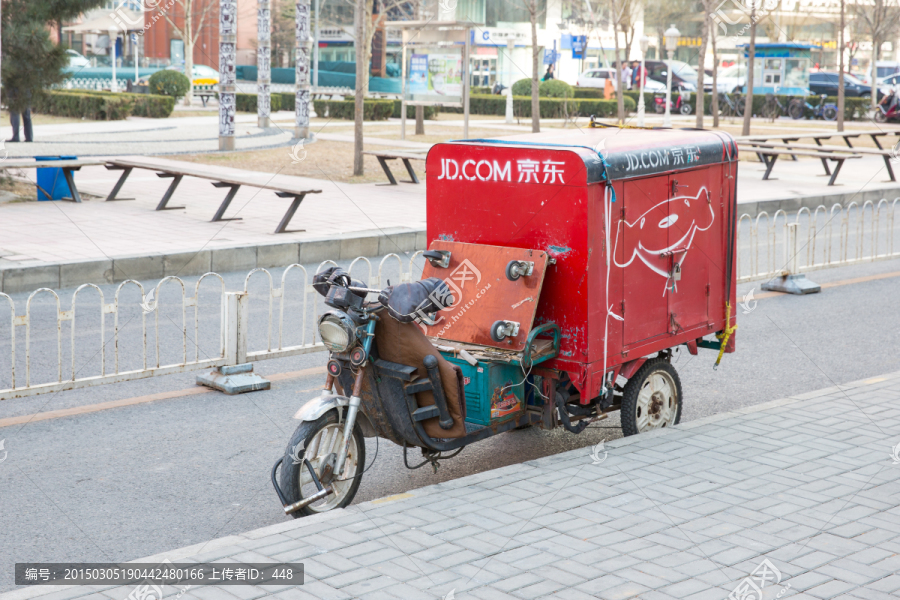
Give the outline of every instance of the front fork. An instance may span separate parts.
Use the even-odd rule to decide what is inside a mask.
[[[368,359],[374,334],[376,322],[374,317],[367,322],[366,334],[366,338],[363,342],[363,347],[366,353],[366,360],[362,363],[357,371],[352,392],[347,409],[347,413],[344,425],[344,443],[339,451],[335,467],[335,472],[340,474],[343,478],[343,472],[352,439],[352,435],[356,419],[361,403],[360,392],[363,380],[365,369],[368,363]]]

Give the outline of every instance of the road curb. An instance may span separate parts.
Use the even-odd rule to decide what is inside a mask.
[[[424,229],[393,228],[385,231],[361,232],[309,240],[267,244],[251,244],[218,248],[202,248],[195,251],[114,257],[95,260],[32,264],[19,266],[12,263],[0,265],[0,291],[7,294],[29,292],[41,288],[59,289],[73,287],[87,283],[110,284],[132,279],[136,280],[159,279],[170,276],[197,276],[209,272],[247,271],[256,268],[282,267],[294,263],[303,264],[316,263],[326,260],[342,260],[365,256],[380,256],[392,253],[412,252],[426,249],[426,234]]]
[[[824,206],[830,211],[831,207],[836,204],[846,205],[855,202],[861,206],[867,201],[871,201],[877,204],[882,198],[891,202],[895,199],[900,197],[900,185],[887,185],[882,187],[825,194],[821,194],[788,198],[780,198],[743,203],[738,203],[738,215],[746,214],[755,219],[760,213],[765,212],[771,217],[777,210],[783,210],[788,213],[795,213],[802,208],[806,208],[813,212],[818,206]]]

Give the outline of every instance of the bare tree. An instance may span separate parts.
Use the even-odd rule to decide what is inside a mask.
[[[751,5],[750,22],[750,38],[748,50],[747,85],[747,94],[745,100],[744,117],[742,131],[743,136],[750,135],[750,128],[753,109],[753,77],[755,58],[755,50],[757,26],[757,0],[749,0]]]
[[[183,19],[179,25],[175,14],[170,15],[169,11],[160,9],[163,16],[175,33],[184,42],[184,72],[191,83],[188,92],[184,97],[184,106],[191,106],[193,87],[193,57],[195,44],[204,29],[209,23],[212,15],[217,14],[219,4],[218,0],[173,0],[174,6],[180,6],[183,11]]]
[[[623,124],[625,120],[624,99],[624,87],[622,79],[622,59],[620,55],[620,50],[618,33],[622,26],[623,17],[625,12],[625,5],[628,0],[610,0],[610,7],[614,44],[614,54],[616,70],[617,119],[619,124]]]
[[[837,131],[842,132],[844,129],[844,112],[845,98],[844,75],[845,26],[845,0],[840,0],[840,23],[839,40],[838,47],[839,63],[838,84]]]
[[[364,175],[363,147],[364,98],[368,94],[369,74],[369,67],[372,55],[372,42],[376,32],[390,14],[400,20],[412,17],[418,9],[418,1],[390,0],[347,0],[355,6],[354,15],[355,57],[356,63],[354,141],[354,176]]]
[[[876,80],[877,76],[876,63],[881,58],[881,46],[887,40],[895,36],[900,28],[900,9],[890,0],[874,0],[874,3],[864,4],[857,2],[852,5],[851,9],[856,18],[857,29],[866,34],[872,39],[873,46],[872,53],[872,81],[871,110],[875,110],[877,102]]]
[[[532,113],[532,132],[536,133],[540,131],[540,103],[539,96],[540,74],[540,64],[541,48],[538,43],[537,28],[538,19],[545,10],[540,8],[537,0],[520,0],[522,5],[528,13],[531,27],[532,57],[531,113]]]
[[[710,26],[710,15],[714,7],[713,0],[701,0],[703,14],[701,28],[701,43],[699,51],[697,86],[696,93],[697,94],[695,107],[696,119],[696,127],[702,129],[705,123],[703,123],[705,110],[704,95],[704,83],[705,73],[704,68],[711,27]],[[715,77],[714,75],[712,94],[715,99],[717,91],[715,84]]]

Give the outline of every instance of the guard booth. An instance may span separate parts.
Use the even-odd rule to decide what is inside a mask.
[[[809,95],[809,73],[811,61],[811,49],[819,50],[818,46],[796,43],[764,43],[755,45],[755,57],[753,67],[753,94]],[[745,64],[749,61],[749,45],[742,45]],[[742,92],[747,93],[746,83]]]

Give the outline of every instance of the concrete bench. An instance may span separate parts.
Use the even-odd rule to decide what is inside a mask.
[[[82,199],[74,181],[73,171],[79,171],[82,166],[102,165],[106,161],[95,159],[81,159],[50,161],[38,161],[31,159],[9,159],[0,163],[0,169],[59,168],[62,170],[72,196],[68,198],[62,198],[62,200],[81,203]],[[45,190],[42,190],[46,196],[52,195]]]
[[[183,167],[175,168],[148,161],[129,159],[115,159],[106,161],[106,169],[123,171],[106,201],[118,201],[117,194],[134,168],[155,171],[157,177],[173,179],[156,208],[156,211],[184,209],[184,206],[171,206],[167,205],[184,176],[210,180],[215,188],[230,188],[211,221],[213,222],[235,220],[240,220],[240,217],[226,218],[225,214],[240,187],[245,186],[271,190],[279,197],[293,199],[274,233],[300,232],[306,230],[287,230],[288,225],[307,194],[319,194],[323,190],[299,189],[279,185],[263,183],[256,179],[235,177],[219,177],[200,168]]]
[[[194,95],[200,98],[203,106],[206,107],[209,99],[217,97],[218,93],[215,91],[207,90],[203,90],[194,92]]]
[[[852,150],[830,151],[816,151],[796,150],[791,147],[776,148],[764,146],[758,143],[754,146],[745,142],[738,145],[741,149],[754,152],[765,165],[766,169],[762,180],[767,180],[778,158],[782,155],[803,156],[819,158],[825,167],[826,173],[830,175],[828,186],[834,185],[836,178],[842,167],[845,160],[861,158],[861,155]],[[829,170],[826,161],[831,161],[835,163],[833,171]]]
[[[411,151],[404,151],[380,150],[378,151],[364,151],[363,154],[375,156],[379,162],[389,181],[389,185],[397,185],[398,183],[387,163],[388,160],[401,159],[410,176],[411,180],[405,182],[417,184],[420,183],[410,162],[412,160],[425,160],[428,153],[418,153]]]

